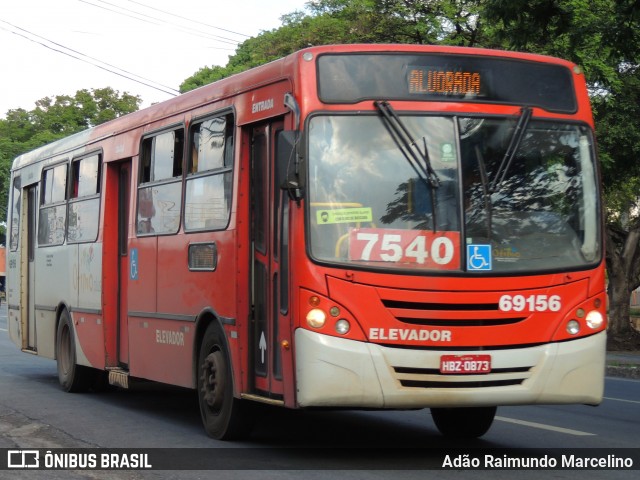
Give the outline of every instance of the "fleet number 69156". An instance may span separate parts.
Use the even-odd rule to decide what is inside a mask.
[[[499,307],[500,311],[508,312],[511,311],[520,312],[524,311],[535,312],[548,312],[546,311],[556,312],[560,311],[562,307],[561,297],[558,295],[502,295],[499,300]]]

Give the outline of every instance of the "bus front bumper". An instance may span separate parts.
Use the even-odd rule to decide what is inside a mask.
[[[297,329],[295,335],[296,346],[297,404],[301,407],[402,408],[453,407],[540,404],[584,404],[597,405],[602,401],[604,382],[606,332],[571,341],[532,347],[481,351],[482,355],[491,355],[492,372],[487,374],[447,375],[439,373],[441,355],[477,354],[471,351],[440,351],[389,347],[324,335],[304,329]]]

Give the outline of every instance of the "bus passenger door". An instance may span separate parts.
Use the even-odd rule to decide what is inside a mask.
[[[136,278],[138,273],[134,270],[138,267],[134,258],[130,262],[128,248],[130,191],[131,177],[131,162],[124,162],[119,165],[118,186],[118,268],[118,317],[117,338],[118,364],[123,367],[128,366],[129,360],[128,331],[128,286],[129,278]]]
[[[280,271],[278,253],[279,245],[278,226],[279,222],[280,190],[275,184],[274,175],[276,135],[283,127],[283,122],[279,121],[254,127],[252,131],[251,172],[251,235],[252,241],[251,280],[252,348],[254,375],[254,389],[256,394],[278,401],[283,400],[282,363],[282,354],[279,338],[279,326],[281,315],[279,285],[280,287]]]
[[[22,318],[23,332],[22,349],[37,351],[36,321],[35,304],[35,290],[36,286],[35,277],[35,251],[37,239],[37,224],[36,219],[38,207],[37,196],[38,191],[36,186],[32,186],[26,189],[26,225],[27,229],[26,242],[26,246],[22,244],[22,266],[23,272],[26,265],[26,275],[22,280],[22,291],[26,293],[26,300],[23,296],[23,308],[26,304],[26,309],[22,308]]]

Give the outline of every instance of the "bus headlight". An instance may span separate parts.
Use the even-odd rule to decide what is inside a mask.
[[[588,313],[586,317],[586,323],[590,328],[595,330],[599,328],[603,325],[604,321],[602,314],[598,311],[593,310]]]
[[[308,325],[313,328],[322,328],[325,324],[326,320],[326,316],[325,312],[320,309],[315,308],[309,311],[306,316],[306,320]]]
[[[580,324],[578,321],[574,320],[570,320],[567,324],[566,326],[566,330],[569,334],[574,335],[576,335],[580,330]]]

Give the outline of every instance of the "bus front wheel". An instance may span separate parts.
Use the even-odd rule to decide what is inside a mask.
[[[92,373],[90,368],[76,364],[76,353],[74,333],[70,316],[67,310],[63,310],[61,314],[57,330],[56,343],[56,349],[57,367],[59,382],[64,391],[75,393],[88,391],[92,382]]]
[[[431,408],[432,417],[439,431],[444,435],[449,437],[472,438],[480,437],[486,433],[492,425],[498,407],[468,407],[466,408]]]
[[[205,430],[209,436],[222,440],[238,439],[247,436],[253,427],[253,416],[248,404],[234,397],[230,358],[222,329],[215,323],[211,323],[204,334],[199,354],[198,369],[198,397],[201,416]]]

